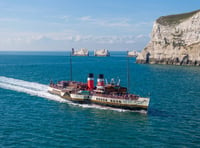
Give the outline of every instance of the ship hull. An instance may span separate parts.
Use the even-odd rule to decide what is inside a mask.
[[[66,100],[73,101],[71,102],[83,104],[88,104],[89,102],[86,98],[78,96],[76,96],[72,94],[62,91],[62,90],[50,87],[48,88],[48,92],[52,94],[57,95]]]
[[[92,101],[93,104],[97,104],[97,105],[109,107],[121,109],[130,110],[147,110],[147,107],[145,106],[131,105],[123,105],[111,103],[108,103],[96,101]]]
[[[119,99],[108,97],[96,96],[92,96],[91,98],[91,102],[94,104],[98,104],[98,105],[111,107],[116,108],[131,110],[147,110],[148,108],[149,102],[149,98],[138,98],[137,100],[123,99]]]
[[[123,99],[118,99],[109,97],[94,95],[82,95],[74,93],[69,93],[55,88],[49,87],[48,92],[51,92],[49,93],[57,95],[67,100],[71,101],[75,103],[86,104],[95,104],[97,105],[110,107],[115,108],[130,110],[147,110],[148,108],[149,102],[149,98],[139,98],[135,100]]]

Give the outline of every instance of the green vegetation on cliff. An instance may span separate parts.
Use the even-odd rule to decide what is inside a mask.
[[[192,12],[179,14],[173,15],[163,16],[157,19],[156,22],[162,25],[167,26],[175,25],[180,24],[180,23],[194,15],[196,13],[200,11],[200,10],[197,10]]]

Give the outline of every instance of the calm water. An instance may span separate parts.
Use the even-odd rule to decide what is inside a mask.
[[[130,59],[131,88],[131,92],[139,94],[143,96],[151,96],[151,100],[149,110],[147,114],[120,110],[115,110],[96,106],[78,105],[68,102],[56,96],[50,95],[45,91],[50,80],[56,81],[69,79],[69,62],[68,53],[56,52],[0,52],[0,147],[200,147],[200,67],[193,67],[158,65],[143,65],[135,64],[135,59]],[[91,72],[96,76],[100,73],[104,73],[108,81],[112,78],[121,79],[121,84],[127,86],[126,71],[127,61],[123,52],[114,52],[111,57],[73,57],[73,79],[79,81],[86,81],[87,74]]]

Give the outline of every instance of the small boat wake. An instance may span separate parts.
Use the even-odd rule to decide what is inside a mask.
[[[93,108],[105,110],[111,110],[121,112],[127,112],[125,111],[134,112],[132,111],[121,109],[116,109],[109,107],[104,107],[97,105],[83,104],[79,104],[71,102],[60,97],[52,94],[48,93],[48,85],[41,84],[39,83],[26,81],[12,78],[4,77],[5,76],[0,76],[0,88],[11,90],[19,92],[22,92],[31,95],[41,97],[46,99],[55,101],[65,103],[67,103],[71,105],[79,106],[85,108]],[[146,111],[135,111],[137,112],[144,113],[145,115]]]

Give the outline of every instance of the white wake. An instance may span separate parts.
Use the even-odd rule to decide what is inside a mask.
[[[54,95],[51,94],[47,92],[48,86],[46,85],[41,84],[34,82],[30,82],[22,80],[0,76],[0,88],[2,88],[12,90],[19,92],[21,92],[35,96],[36,96],[44,98],[51,100],[53,100],[61,102],[65,102],[67,101],[58,96]]]
[[[83,104],[79,104],[73,103],[70,101],[64,99],[56,95],[55,95],[48,93],[48,85],[40,84],[35,82],[31,82],[17,79],[5,77],[4,76],[0,76],[0,88],[11,90],[19,92],[22,92],[31,95],[40,97],[45,98],[49,100],[53,100],[54,101],[67,103],[71,105],[74,105],[79,106],[85,108],[96,108],[105,110],[110,109],[108,110],[113,110],[121,112],[128,111],[126,110],[120,109],[116,109],[109,107],[104,107],[97,105]]]

